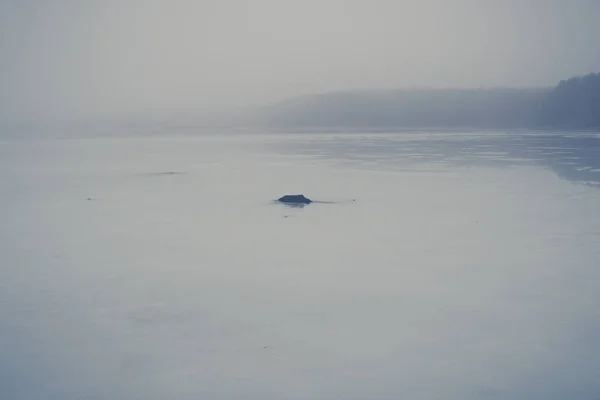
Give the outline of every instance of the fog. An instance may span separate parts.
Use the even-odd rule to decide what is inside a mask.
[[[596,40],[600,35],[600,3],[594,0],[552,1],[444,1],[293,1],[271,0],[241,1],[165,1],[147,0],[115,1],[8,1],[0,1],[0,121],[60,119],[131,115],[201,115],[267,103],[294,96],[347,89],[423,87],[548,87],[567,77],[595,71],[600,63]]]
[[[140,0],[0,0],[0,400],[256,399],[269,400],[402,399],[528,400],[599,399],[600,390],[599,293],[600,269],[600,81],[599,0],[262,1]],[[274,200],[298,192],[315,201],[303,207],[289,207]]]

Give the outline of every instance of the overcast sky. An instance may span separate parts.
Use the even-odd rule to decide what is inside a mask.
[[[184,109],[210,110],[230,105],[257,104],[295,95],[344,89],[423,86],[438,87],[549,86],[564,78],[600,70],[600,1],[594,0],[304,0],[120,0],[0,0],[0,118],[9,118],[111,114],[157,110],[166,111]]]

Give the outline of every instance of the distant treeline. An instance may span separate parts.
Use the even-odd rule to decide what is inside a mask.
[[[600,128],[600,72],[582,77],[577,77],[562,81],[545,97],[540,116],[540,122],[545,125],[565,127],[584,128]]]
[[[558,128],[587,129],[600,127],[600,74],[591,74],[584,77],[577,77],[561,82],[554,88],[524,89],[414,89],[343,92],[306,96],[284,101],[268,108],[260,117],[261,123],[271,126],[301,128],[398,128],[437,127],[441,128],[458,127],[491,128]]]

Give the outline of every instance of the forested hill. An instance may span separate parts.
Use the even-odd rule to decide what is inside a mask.
[[[543,125],[562,127],[585,128],[600,128],[600,73],[596,73],[585,76],[572,78],[561,82],[545,97],[544,105],[540,117],[540,121]]]
[[[579,129],[600,128],[600,73],[561,81],[555,88],[511,89],[409,89],[395,90],[339,92],[305,96],[287,100],[267,108],[260,120],[267,125],[281,127],[306,128],[436,128],[466,127],[481,128],[548,128],[555,127]]]

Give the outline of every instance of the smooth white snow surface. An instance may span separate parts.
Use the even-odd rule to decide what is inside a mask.
[[[585,134],[477,133],[193,135],[166,131],[154,136],[0,138],[0,398],[36,400],[323,399],[462,399],[599,399],[600,393],[600,191],[595,187],[600,179],[600,137]],[[296,209],[272,203],[277,197],[298,192],[322,202]]]

